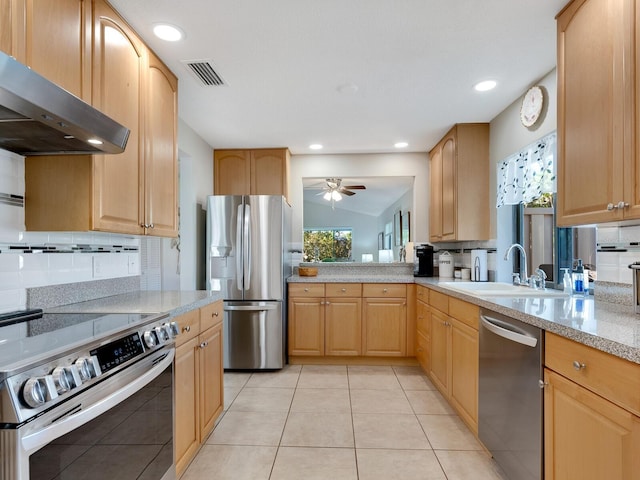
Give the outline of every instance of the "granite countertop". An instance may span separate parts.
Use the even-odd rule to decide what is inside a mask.
[[[222,295],[218,292],[198,291],[138,291],[110,296],[87,301],[54,307],[46,309],[46,313],[166,313],[173,317],[194,309],[202,307],[221,299]]]
[[[503,314],[594,348],[640,364],[640,315],[636,315],[632,306],[597,300],[593,296],[583,297],[570,296],[554,297],[489,297],[481,298],[463,293],[440,285],[437,278],[416,278],[415,283],[493,311]]]

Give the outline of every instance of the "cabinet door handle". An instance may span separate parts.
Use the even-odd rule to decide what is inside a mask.
[[[217,312],[213,312],[212,315],[212,317],[217,317],[219,316],[219,312],[215,311]]]
[[[629,203],[622,201],[621,201],[616,204],[610,203],[607,206],[607,210],[610,211],[621,209],[619,210],[629,207]]]
[[[191,328],[191,327],[192,326],[188,325],[182,328],[183,332],[190,332]]]
[[[576,371],[578,371],[582,370],[586,368],[586,365],[576,360],[574,361],[573,362],[573,366]]]

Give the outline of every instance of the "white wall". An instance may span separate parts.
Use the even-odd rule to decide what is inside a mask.
[[[497,188],[496,165],[510,155],[518,151],[542,137],[556,130],[557,126],[557,89],[556,68],[536,82],[531,84],[543,86],[545,93],[546,113],[540,123],[534,129],[529,129],[523,126],[520,121],[520,107],[524,93],[490,122],[490,204],[492,237],[496,239],[497,256],[496,269],[496,280],[511,282],[512,263],[503,261],[505,251],[512,242],[511,233],[512,229],[511,208],[507,207],[496,208],[496,192]]]
[[[428,194],[429,190],[428,163],[428,153],[419,153],[348,154],[340,155],[292,155],[290,171],[290,189],[289,201],[292,206],[292,243],[302,245],[303,219],[303,188],[302,179],[306,177],[349,177],[410,176],[415,177],[413,192],[413,207],[411,211],[411,222],[412,238],[425,242],[428,238]]]
[[[180,290],[205,289],[204,278],[205,259],[204,254],[204,209],[206,209],[206,197],[213,194],[213,149],[184,122],[179,118],[178,131],[180,186],[180,247],[179,264],[168,268],[174,268],[180,272]]]

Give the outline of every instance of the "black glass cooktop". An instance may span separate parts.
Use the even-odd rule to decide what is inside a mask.
[[[158,314],[131,314],[117,313],[113,314],[97,313],[59,313],[51,314],[36,310],[21,312],[25,315],[20,315],[16,312],[0,315],[0,371],[6,371],[15,368],[17,364],[35,363],[40,359],[57,354],[63,355],[66,351],[89,343],[158,316]]]

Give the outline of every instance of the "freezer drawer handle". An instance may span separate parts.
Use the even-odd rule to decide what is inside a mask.
[[[278,307],[275,305],[266,305],[262,306],[227,306],[223,309],[226,311],[261,311],[274,310]]]
[[[480,317],[483,326],[493,333],[509,340],[531,347],[536,347],[537,343],[537,339],[533,337],[510,330],[497,325],[491,321],[498,321],[488,316],[482,315]]]

